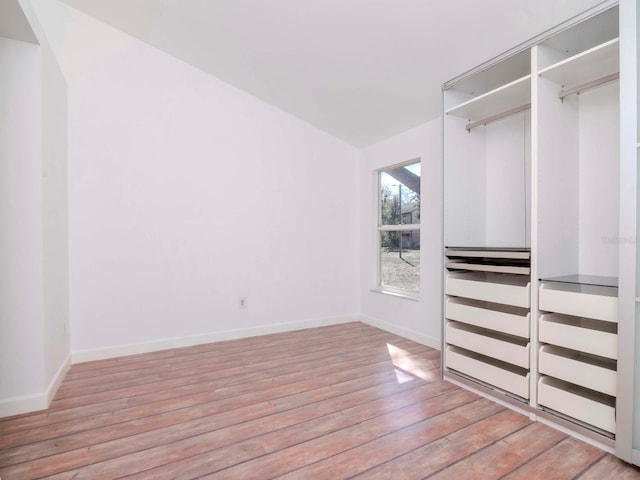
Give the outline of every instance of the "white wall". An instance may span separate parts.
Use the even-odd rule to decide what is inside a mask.
[[[123,345],[161,342],[202,335],[211,340],[231,334],[270,332],[282,324],[296,325],[300,322],[335,321],[358,313],[358,233],[357,150],[271,106],[56,1],[37,1],[33,4],[67,80],[69,104],[69,220],[71,348],[80,360],[112,354]],[[239,309],[239,298],[246,298],[247,309]]]
[[[447,222],[445,232],[444,245],[451,247],[484,246],[487,241],[486,221],[487,213],[487,182],[478,180],[486,178],[486,128],[476,128],[469,132],[465,129],[469,120],[447,114],[444,119],[446,126],[444,134],[444,151],[445,163],[443,172],[445,185],[444,202],[445,218]],[[459,194],[464,191],[464,195]]]
[[[61,369],[68,363],[70,348],[68,323],[69,319],[68,231],[67,178],[67,106],[66,83],[62,74],[49,47],[45,43],[40,47],[42,63],[42,165],[43,259],[44,325],[45,347],[45,380],[47,384],[56,381]]]
[[[579,173],[579,272],[588,275],[618,276],[619,221],[619,182],[620,133],[619,83],[609,85],[581,93],[579,97],[579,150],[580,154]]]
[[[530,236],[529,227],[531,219],[530,210],[531,201],[530,188],[530,112],[526,111],[483,127],[485,131],[486,199],[486,246],[519,248],[530,247]]]
[[[364,321],[434,347],[440,348],[441,313],[442,243],[441,219],[442,215],[442,195],[441,120],[437,119],[363,150],[360,163],[361,191],[360,195],[361,215],[360,230],[361,286],[360,291],[361,311]],[[371,291],[376,285],[376,221],[377,215],[376,192],[376,170],[419,157],[421,161],[421,289],[419,301],[389,295]]]
[[[0,148],[0,416],[6,411],[14,413],[9,405],[17,399],[27,399],[43,392],[45,383],[44,363],[42,241],[41,136],[40,55],[38,46],[3,38],[0,39]]]

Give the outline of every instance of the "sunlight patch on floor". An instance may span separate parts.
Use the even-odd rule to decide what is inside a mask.
[[[404,383],[419,378],[426,381],[434,381],[440,378],[439,370],[431,368],[425,369],[420,365],[426,363],[417,356],[403,349],[397,347],[391,344],[387,343],[387,348],[391,361],[395,368],[396,377],[399,384]]]

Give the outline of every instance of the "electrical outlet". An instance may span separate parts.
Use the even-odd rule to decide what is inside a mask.
[[[243,297],[242,296],[239,300],[239,309],[246,309],[247,307],[247,299]]]

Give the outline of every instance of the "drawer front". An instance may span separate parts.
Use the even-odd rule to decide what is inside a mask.
[[[448,276],[446,283],[446,294],[456,296],[514,306],[526,308],[530,307],[530,301],[529,297],[530,285],[523,286],[511,285],[470,280]]]
[[[447,346],[446,353],[446,366],[489,384],[519,396],[526,399],[529,399],[529,374],[525,375],[521,375],[458,352]]]
[[[543,286],[539,292],[539,306],[540,310],[559,313],[569,315],[589,318],[611,322],[617,322],[618,308],[618,299],[615,297],[557,290],[546,288]]]
[[[613,406],[590,399],[569,391],[547,383],[547,378],[543,377],[538,381],[538,403],[542,405],[611,433],[615,433],[615,409]]]
[[[448,322],[446,329],[446,342],[502,361],[528,369],[529,367],[529,343],[524,346],[512,343],[459,328],[454,323]]]
[[[574,359],[555,353],[553,348],[548,346],[544,346],[540,348],[539,361],[539,372],[575,384],[612,396],[616,396],[616,371],[611,369]]]
[[[544,343],[547,343],[612,359],[617,359],[617,336],[616,334],[593,330],[559,322],[547,320],[554,317],[551,315],[542,315],[539,326],[539,340]]]
[[[459,321],[464,323],[502,332],[524,338],[529,338],[530,334],[530,315],[523,316],[502,311],[493,310],[473,305],[468,305],[459,299],[449,298],[446,303],[446,319]]]

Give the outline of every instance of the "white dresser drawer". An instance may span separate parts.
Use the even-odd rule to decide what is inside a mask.
[[[529,277],[525,276],[476,272],[470,273],[452,273],[446,276],[446,294],[461,297],[526,308],[530,307],[530,288]]]
[[[617,288],[589,285],[572,284],[553,282],[546,282],[541,285],[539,292],[539,306],[541,310],[575,316],[590,318],[611,322],[617,322],[618,305]]]
[[[445,315],[447,319],[454,320],[468,324],[490,329],[525,338],[529,338],[530,334],[530,315],[528,311],[522,308],[477,301],[460,298],[450,298],[446,300],[445,311]]]
[[[542,377],[538,382],[538,404],[544,406],[611,433],[615,433],[615,403],[612,398],[593,392],[586,392],[581,388],[547,377]]]
[[[616,377],[615,362],[611,361],[607,362],[599,361],[576,352],[564,350],[547,345],[541,347],[539,353],[539,372],[575,384],[612,396],[616,396]]]
[[[615,331],[616,325],[599,322],[584,318],[572,317],[556,314],[545,314],[540,317],[539,330],[539,341],[546,343],[617,360],[617,335]]]
[[[515,365],[528,369],[529,367],[529,343],[525,340],[515,343],[510,341],[506,336],[497,335],[482,330],[476,327],[468,326],[454,322],[448,322],[446,328],[446,342],[450,344],[506,362]]]
[[[527,399],[529,398],[529,373],[524,370],[517,367],[509,368],[505,365],[490,360],[470,352],[465,352],[453,346],[447,346],[445,354],[445,365],[449,368],[465,374],[506,391]]]

